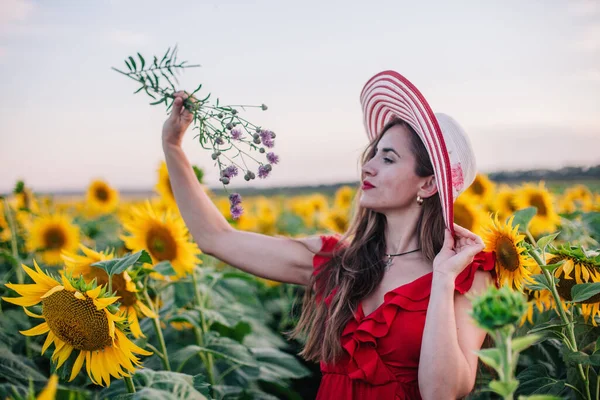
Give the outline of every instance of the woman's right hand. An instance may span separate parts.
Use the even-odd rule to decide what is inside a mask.
[[[163,125],[162,136],[163,146],[170,145],[180,146],[182,141],[183,136],[193,120],[193,114],[183,106],[184,100],[188,98],[188,94],[183,91],[174,92],[174,100],[170,116],[166,120]]]

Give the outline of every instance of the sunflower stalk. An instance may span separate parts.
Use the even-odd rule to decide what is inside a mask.
[[[547,265],[542,256],[537,251],[543,251],[543,249],[539,249],[529,230],[525,230],[532,243],[532,248],[527,251],[535,260],[539,265],[546,280],[547,285],[556,303],[556,307],[562,322],[567,327],[568,337],[565,343],[573,352],[577,352],[578,348],[574,328],[574,323],[567,313],[564,309],[562,301],[556,287],[555,280],[548,269],[542,268]],[[582,364],[578,363],[577,367],[580,376],[586,389],[586,399],[592,400],[589,384],[588,374],[584,370]]]
[[[23,285],[24,281],[24,273],[20,266],[21,262],[18,251],[16,225],[14,221],[13,215],[8,202],[6,198],[3,198],[5,212],[7,221],[11,230],[11,248],[13,259],[15,260],[13,265],[15,269],[18,283]],[[31,340],[29,336],[25,336],[25,349],[27,358],[32,358],[32,352],[30,342]],[[0,310],[1,313],[1,307]]]
[[[171,371],[170,361],[169,360],[166,345],[160,324],[160,319],[158,310],[153,304],[148,293],[146,286],[144,286],[143,292],[144,298],[147,304],[156,316],[152,318],[153,324],[161,350],[162,355],[161,359],[164,367],[166,371]]]
[[[206,300],[202,296],[199,290],[198,283],[196,275],[196,267],[192,271],[192,277],[194,288],[196,306],[201,310],[205,305]],[[214,368],[214,364],[213,355],[209,353],[210,354],[206,354],[205,363],[207,370],[208,379],[211,386],[215,385]],[[202,331],[200,334],[196,334],[196,338],[200,347],[204,347],[204,341],[203,336],[209,329],[203,312],[199,310],[201,319]]]
[[[134,384],[131,377],[129,376],[125,376],[124,379],[124,381],[126,385],[128,393],[134,393],[136,392]]]

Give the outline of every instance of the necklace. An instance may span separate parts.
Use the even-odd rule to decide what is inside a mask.
[[[391,265],[393,257],[400,256],[407,254],[413,253],[418,251],[422,249],[419,248],[417,249],[406,252],[397,254],[386,254],[386,255],[388,258],[386,262],[385,263],[385,270],[387,271]]]

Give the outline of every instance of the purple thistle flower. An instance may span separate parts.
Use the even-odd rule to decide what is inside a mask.
[[[240,204],[234,206],[230,209],[233,219],[237,219],[242,215],[244,210]]]
[[[240,194],[238,193],[233,193],[229,195],[229,199],[231,206],[232,207],[237,205],[241,203],[242,199]]]
[[[267,130],[262,130],[260,133],[260,137],[262,141],[263,145],[264,145],[269,148],[272,148],[274,145],[273,137],[273,133],[271,131]]]
[[[267,177],[271,169],[267,166],[268,164],[267,165],[263,165],[259,166],[258,171],[258,177],[263,179]]]
[[[242,136],[242,131],[239,129],[234,129],[232,130],[231,131],[231,135],[232,139],[239,140],[241,140]]]
[[[215,143],[220,144],[218,145],[223,145],[225,142],[223,138],[219,137],[215,139]]]
[[[268,152],[270,153],[267,153],[267,160],[272,164],[277,164],[279,160],[279,156],[278,156],[272,152]]]
[[[231,165],[226,168],[226,169],[222,171],[222,175],[225,177],[230,178],[234,176],[238,175],[238,170],[236,166],[235,165]]]

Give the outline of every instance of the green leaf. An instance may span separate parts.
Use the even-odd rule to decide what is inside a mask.
[[[533,334],[529,334],[522,337],[513,338],[512,343],[512,348],[513,352],[519,353],[539,341],[543,337],[540,335]]]
[[[528,331],[528,334],[532,334],[537,332],[541,332],[549,330],[556,330],[561,331],[562,329],[568,325],[561,323],[557,323],[553,321],[550,321],[545,323],[535,325],[532,329]]]
[[[130,56],[128,57],[130,62],[133,67],[134,70],[137,70],[137,67],[134,59]]]
[[[299,362],[297,358],[287,353],[285,353],[275,348],[252,348],[251,351],[258,363],[260,370],[260,379],[263,380],[277,383],[284,379],[297,379],[310,376],[312,372]]]
[[[596,342],[595,347],[594,354],[600,350],[600,337],[599,337]]]
[[[518,211],[514,213],[514,218],[512,223],[513,227],[519,225],[519,231],[524,232],[526,231],[529,224],[531,220],[537,213],[537,207],[528,207]]]
[[[519,386],[519,382],[517,380],[513,380],[508,382],[503,382],[496,380],[494,380],[489,383],[489,387],[496,393],[503,397],[512,396],[514,392],[517,388]]]
[[[158,263],[153,266],[153,271],[158,273],[164,276],[172,276],[176,275],[176,272],[173,267],[170,261],[166,260]]]
[[[141,70],[143,70],[145,65],[145,61],[141,54],[138,52],[137,54],[141,62]]]
[[[137,263],[152,263],[152,260],[150,256],[144,249],[135,253],[127,255],[123,257],[109,260],[102,261],[91,264],[91,266],[97,267],[102,269],[106,271],[109,276],[110,276],[124,272],[127,268]]]
[[[537,241],[537,246],[545,252],[545,249],[549,243],[550,244],[560,233],[560,231],[558,232],[544,236]]]
[[[552,272],[562,265],[566,260],[563,259],[556,263],[552,264],[544,265],[540,265],[541,268],[550,272]]]
[[[589,299],[594,296],[600,293],[600,282],[589,283],[577,284],[572,287],[571,292],[572,298],[572,302],[582,302]]]
[[[519,395],[518,400],[560,400],[563,398],[551,395],[533,395],[531,396],[520,396]]]
[[[527,283],[525,284],[526,288],[530,289],[531,290],[551,290],[547,282],[545,275],[541,274],[535,274],[530,277],[534,280],[534,283]]]
[[[489,349],[485,349],[477,351],[476,354],[478,355],[482,362],[497,370],[497,371],[501,369],[501,362],[502,356],[500,350],[496,348],[491,348]]]
[[[132,67],[126,59],[125,61],[126,65],[131,72],[133,72],[133,68]]]
[[[587,365],[600,366],[600,354],[589,355],[582,352],[581,351],[577,352],[568,352],[565,349],[564,359],[566,363],[571,363],[574,365],[579,364],[583,365]]]

